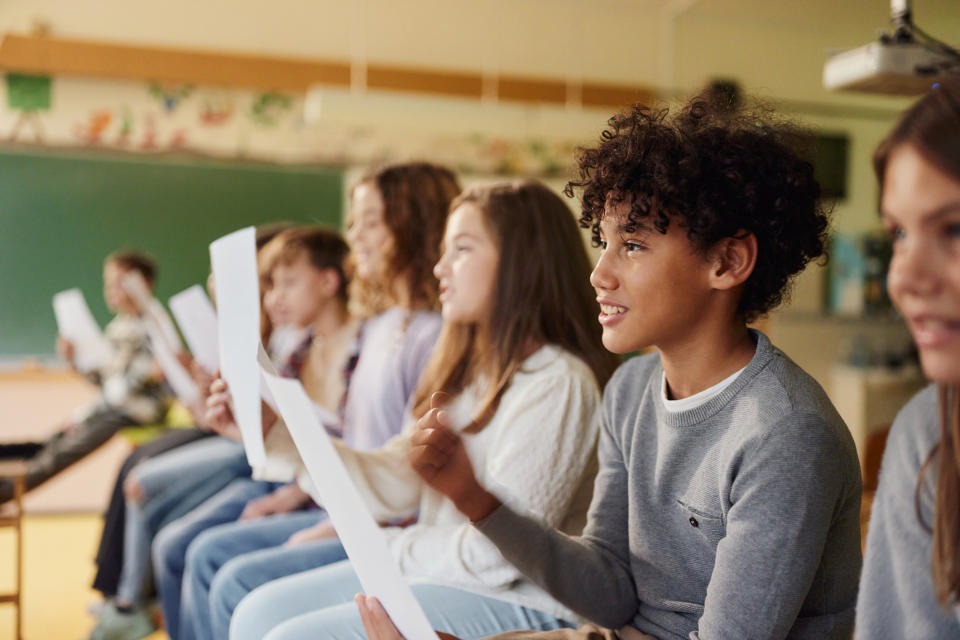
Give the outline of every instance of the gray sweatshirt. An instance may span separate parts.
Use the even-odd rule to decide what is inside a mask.
[[[919,470],[933,447],[940,440],[937,389],[932,385],[917,394],[898,414],[888,438],[881,469],[879,486],[872,508],[866,548],[864,569],[856,615],[857,637],[872,639],[933,639],[960,638],[960,624],[954,611],[941,608],[934,594],[932,579],[932,534],[918,518],[915,500]],[[932,464],[927,472],[921,498],[921,511],[927,527],[933,524],[933,500],[938,465]]]
[[[692,409],[671,414],[664,409],[661,388],[662,369],[658,353],[634,359],[619,368],[606,389],[599,447],[599,470],[584,535],[570,538],[504,506],[476,526],[500,548],[505,557],[561,602],[591,621],[612,629],[628,625],[661,639],[731,640],[789,638],[850,638],[861,562],[859,532],[861,480],[855,447],[849,432],[819,385],[756,331],[757,352],[745,370],[717,396]]]

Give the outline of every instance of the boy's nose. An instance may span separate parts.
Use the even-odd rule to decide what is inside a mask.
[[[610,267],[608,258],[605,253],[600,256],[590,276],[590,284],[596,289],[610,290],[616,287],[616,279]]]

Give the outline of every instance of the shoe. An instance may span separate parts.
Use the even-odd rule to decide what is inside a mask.
[[[145,607],[138,607],[128,612],[119,610],[113,601],[105,603],[97,624],[89,636],[89,640],[139,640],[153,633],[157,628],[153,622],[150,610]]]
[[[91,616],[95,618],[100,618],[107,605],[112,601],[107,599],[103,599],[101,600],[96,600],[87,605],[86,612]]]
[[[4,443],[0,444],[0,459],[29,459],[36,455],[44,446],[44,442],[20,442],[16,443]]]

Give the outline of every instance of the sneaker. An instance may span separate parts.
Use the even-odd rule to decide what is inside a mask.
[[[105,599],[91,601],[86,608],[86,612],[91,616],[95,618],[99,618],[110,601],[111,600]]]
[[[157,628],[154,623],[149,609],[144,607],[138,607],[129,612],[120,611],[112,601],[105,604],[97,624],[89,636],[89,640],[139,640],[153,633]]]

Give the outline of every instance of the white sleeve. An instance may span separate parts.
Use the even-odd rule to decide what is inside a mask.
[[[484,468],[475,470],[482,483],[503,501],[552,527],[558,527],[564,521],[579,490],[592,484],[593,461],[599,426],[600,394],[594,379],[567,375],[550,378],[506,392],[495,416],[496,423],[486,426],[498,430],[491,434]],[[403,537],[400,561],[405,573],[438,577],[462,584],[479,584],[493,588],[505,588],[523,576],[505,560],[495,545],[464,518],[459,523],[423,524]]]
[[[381,449],[370,451],[360,451],[353,449],[338,439],[332,440],[350,476],[375,520],[385,523],[398,518],[405,518],[415,512],[419,506],[423,483],[410,464],[407,457],[412,432],[417,426],[412,422],[404,431],[388,440]]]

